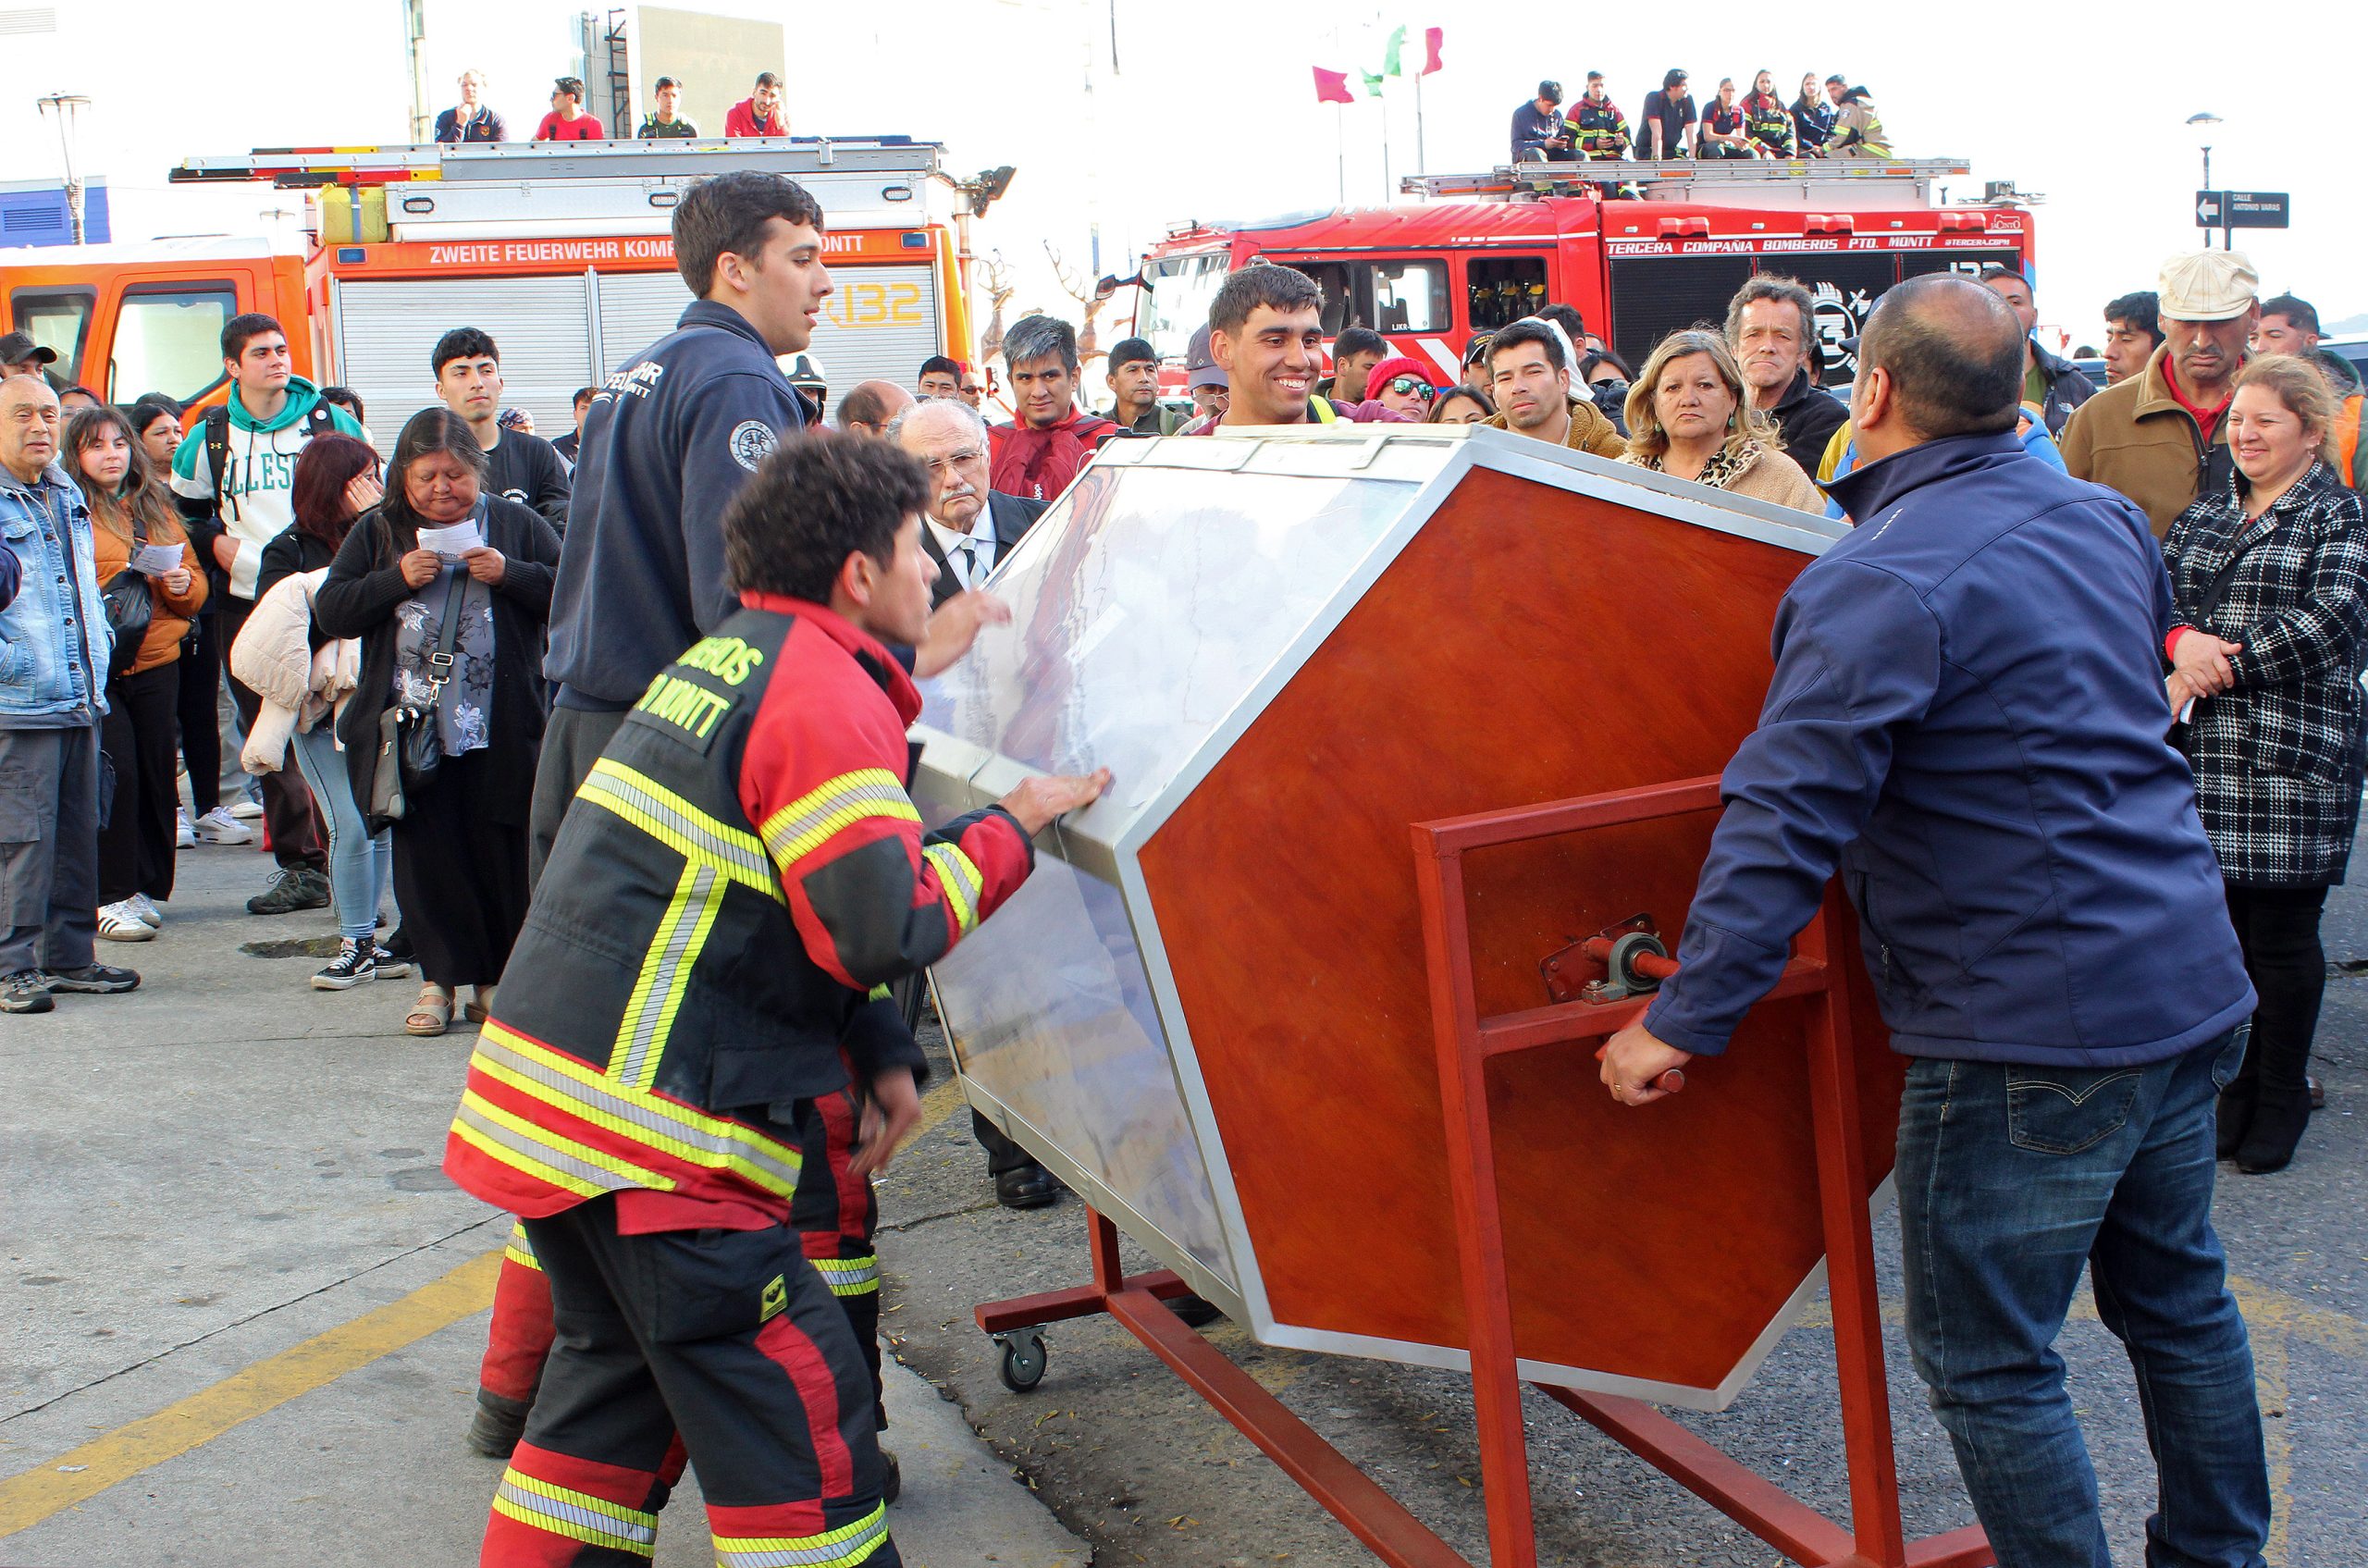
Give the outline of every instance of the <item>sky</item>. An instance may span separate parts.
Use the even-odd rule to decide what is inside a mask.
[[[1310,68],[1376,68],[1390,29],[1443,26],[1445,69],[1424,81],[1420,166],[1435,172],[1479,170],[1503,161],[1510,112],[1549,73],[1575,95],[1592,68],[1633,118],[1666,68],[1683,66],[1704,100],[1720,77],[1770,68],[1787,95],[1804,71],[1839,72],[1869,87],[1901,153],[1969,159],[1962,195],[1996,178],[2045,196],[2033,216],[2041,324],[2094,342],[2105,300],[2152,284],[2163,258],[2200,243],[2192,210],[2202,161],[2187,117],[2212,111],[2215,186],[2291,192],[2296,227],[2238,235],[2268,293],[2290,290],[2314,301],[2327,324],[2368,314],[2368,205],[2355,199],[2356,157],[2316,111],[2297,116],[2290,51],[2153,47],[2154,40],[2226,37],[2226,7],[2158,2],[2137,22],[2127,8],[2078,1],[2020,10],[1923,7],[1884,14],[1884,25],[1819,26],[1794,19],[1751,32],[1724,19],[1667,21],[1635,6],[1590,9],[1472,0],[1424,11],[1349,5],[1279,6],[1267,0],[929,0],[834,7],[742,0],[676,0],[676,6],[785,22],[787,100],[797,132],[901,132],[945,142],[954,171],[1017,166],[1012,192],[978,228],[979,249],[1003,254],[1019,287],[1008,316],[1033,306],[1079,315],[1055,278],[1047,246],[1077,278],[1119,273],[1174,224],[1333,207],[1380,204],[1391,179],[1419,167],[1412,81],[1342,110],[1315,103]],[[249,0],[209,0],[198,28],[182,0],[80,0],[54,9],[55,31],[9,37],[15,101],[0,101],[0,179],[56,179],[60,172],[57,134],[31,100],[52,91],[88,95],[79,163],[109,179],[117,238],[290,228],[298,198],[260,186],[203,191],[167,187],[164,172],[182,156],[265,146],[406,141],[411,95],[401,46],[402,0],[361,0],[298,12]],[[491,73],[490,99],[519,128],[540,116],[551,75],[582,70],[579,6],[538,0],[426,0],[426,69],[438,107],[463,63]],[[123,39],[168,38],[171,48],[123,48]],[[29,14],[0,4],[0,32]]]

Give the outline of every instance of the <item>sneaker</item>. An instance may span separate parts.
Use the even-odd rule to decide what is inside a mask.
[[[379,945],[382,965],[388,958],[406,962],[416,958],[415,950],[404,928],[400,924]]]
[[[142,979],[136,971],[94,963],[72,969],[43,971],[43,977],[52,994],[113,994],[130,992],[138,988]]]
[[[51,994],[48,979],[41,971],[29,969],[0,977],[0,1012],[22,1014],[43,1013],[54,1010],[56,1004]]]
[[[128,942],[152,940],[156,931],[142,920],[127,900],[103,907],[97,910],[97,935],[103,939]]]
[[[176,845],[179,848],[194,847],[199,841],[188,809],[177,808]]]
[[[217,807],[197,817],[192,828],[196,842],[211,845],[230,846],[244,846],[253,842],[253,831],[227,809]]]
[[[145,894],[136,893],[125,902],[139,919],[153,929],[159,929],[163,923],[161,912],[151,899]]]
[[[411,972],[409,964],[384,962],[373,939],[345,940],[336,959],[311,978],[312,988],[328,991],[342,991],[378,978],[399,978]]]
[[[262,806],[251,797],[242,795],[227,809],[231,817],[245,821],[251,821],[262,817],[264,813]]]
[[[327,907],[331,900],[326,874],[301,866],[278,870],[266,890],[245,902],[248,912],[253,915],[278,915]]]

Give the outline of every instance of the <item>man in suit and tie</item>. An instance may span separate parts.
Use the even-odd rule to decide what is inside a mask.
[[[959,398],[927,398],[899,412],[887,426],[886,436],[927,467],[931,495],[920,541],[939,569],[932,594],[933,607],[977,589],[1050,504],[991,490],[989,427],[979,413]],[[986,1151],[999,1203],[1014,1209],[1034,1208],[1056,1203],[1061,1189],[1055,1179],[1026,1151],[973,1111],[974,1136]]]
[[[979,586],[1050,504],[990,489],[990,438],[982,416],[958,399],[925,399],[902,412],[889,424],[886,434],[928,468],[932,497],[921,544],[939,567],[932,602],[941,603],[960,592]]]

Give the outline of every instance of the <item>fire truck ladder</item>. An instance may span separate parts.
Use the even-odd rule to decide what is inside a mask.
[[[1608,188],[1636,186],[1646,200],[1692,201],[1714,204],[1790,204],[1814,190],[1821,202],[1838,198],[1892,205],[1911,198],[1916,204],[1929,204],[1934,180],[1970,173],[1967,161],[1954,159],[1836,159],[1525,162],[1472,174],[1411,175],[1400,180],[1401,192],[1437,199],[1531,200],[1552,196],[1597,196]]]
[[[448,144],[393,144],[351,147],[260,148],[242,155],[190,157],[169,171],[171,183],[267,182],[283,189],[440,181],[446,184],[558,179],[693,179],[732,170],[756,169],[793,176],[845,174],[943,177],[943,144],[900,138],[719,138],[684,141]]]

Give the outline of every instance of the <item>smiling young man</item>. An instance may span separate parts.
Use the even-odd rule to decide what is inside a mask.
[[[1003,350],[1009,374],[1016,414],[1014,421],[992,428],[993,488],[1030,500],[1051,501],[1061,494],[1103,442],[1120,433],[1120,425],[1079,409],[1076,403],[1080,364],[1076,332],[1067,322],[1036,314],[1020,319],[1006,331]]]
[[[500,421],[504,385],[497,345],[489,334],[477,327],[458,327],[442,335],[432,352],[436,391],[446,406],[467,421],[487,458],[485,490],[533,508],[562,534],[565,529],[571,486],[565,463],[552,444],[533,434],[503,427]]]

